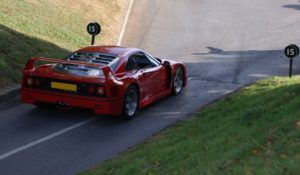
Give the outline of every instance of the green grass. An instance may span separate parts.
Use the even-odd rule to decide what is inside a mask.
[[[53,4],[43,1],[39,1],[32,3],[22,0],[10,0],[6,1],[1,1],[0,5],[1,9],[0,14],[0,23],[5,25],[15,30],[25,33],[30,36],[35,36],[41,39],[43,39],[59,45],[64,48],[77,48],[83,44],[88,42],[88,38],[85,31],[85,26],[80,23],[83,19],[83,15],[78,14],[74,11],[63,10],[63,6],[57,6]]]
[[[111,44],[115,43],[116,38],[119,34],[120,22],[127,6],[122,0],[100,0],[96,1],[76,0],[53,0],[49,1],[45,0],[1,0],[0,5],[0,86],[19,82],[21,77],[21,71],[27,59],[33,56],[56,57],[61,58],[70,52],[90,44],[90,37],[86,31],[86,25],[90,22],[96,21],[102,24],[102,31],[101,35],[97,37],[97,44],[101,45],[106,44]]]
[[[102,174],[160,174],[164,175],[171,174],[205,174],[210,175],[235,174],[239,175],[244,174],[280,175],[285,174],[292,174],[299,175],[300,169],[300,77],[296,77],[292,79],[282,78],[277,77],[264,80],[245,88],[234,94],[206,107],[195,117],[187,121],[180,122],[171,127],[164,130],[143,143],[111,160],[106,161],[100,165],[86,172],[82,173],[83,175]]]
[[[30,37],[15,31],[0,24],[0,81],[0,85],[6,85],[19,82],[21,77],[21,71],[24,67],[25,63],[30,57],[35,56],[54,57],[61,58],[71,52],[58,46],[50,43],[44,40],[39,39],[34,37]]]

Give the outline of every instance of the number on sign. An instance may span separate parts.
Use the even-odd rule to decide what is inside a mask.
[[[286,54],[290,56],[294,56],[295,54],[295,49],[293,48],[288,49],[286,50]]]
[[[88,28],[89,32],[90,33],[95,33],[96,29],[95,26],[89,26],[89,30]]]

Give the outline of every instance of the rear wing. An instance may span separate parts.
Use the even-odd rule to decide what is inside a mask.
[[[24,69],[24,71],[28,71],[33,70],[35,66],[35,62],[40,61],[51,63],[71,64],[76,65],[80,65],[87,66],[95,68],[102,69],[104,75],[106,80],[114,82],[115,84],[119,84],[122,82],[118,81],[110,67],[106,65],[100,65],[95,63],[91,63],[76,61],[65,60],[59,59],[50,58],[38,57],[33,57],[28,60]]]
[[[79,65],[88,66],[96,68],[101,68],[105,66],[93,63],[89,63],[77,61],[64,60],[60,59],[49,58],[39,57],[33,57],[31,58],[27,61],[25,68],[23,69],[26,70],[31,70],[35,67],[34,65],[36,61],[42,61],[51,63],[55,63],[68,64]]]

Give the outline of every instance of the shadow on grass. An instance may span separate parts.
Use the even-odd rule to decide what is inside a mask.
[[[288,8],[296,10],[300,10],[300,4],[287,4],[289,5],[284,5],[281,7]]]
[[[7,85],[13,83],[18,83],[21,78],[21,72],[23,68],[25,63],[30,57],[35,56],[52,57],[61,58],[70,53],[69,51],[47,41],[23,34],[0,24],[0,76],[1,74],[0,81],[0,86]]]

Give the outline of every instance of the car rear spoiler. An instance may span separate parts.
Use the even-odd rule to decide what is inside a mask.
[[[70,64],[76,65],[80,65],[92,67],[100,69],[102,69],[103,72],[105,77],[108,82],[112,82],[115,84],[119,84],[123,82],[118,81],[110,67],[106,65],[101,65],[94,63],[89,63],[77,61],[64,60],[60,59],[49,58],[39,57],[33,57],[28,60],[24,69],[24,71],[28,71],[33,70],[35,66],[34,65],[36,61],[40,61],[52,63]]]
[[[66,60],[50,58],[38,57],[33,57],[31,58],[27,61],[24,71],[25,70],[32,70],[34,67],[34,63],[37,61],[42,61],[52,63],[70,64],[77,65],[81,65],[93,67],[97,68],[101,68],[105,66],[93,63],[90,63],[75,61]]]

